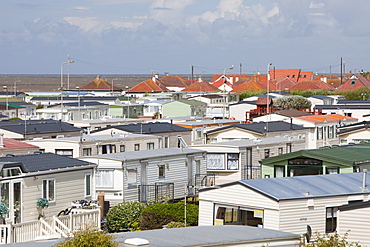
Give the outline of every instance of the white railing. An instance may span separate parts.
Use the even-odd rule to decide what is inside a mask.
[[[54,216],[53,218],[49,219],[41,219],[37,221],[28,222],[11,225],[0,225],[1,237],[4,231],[4,236],[7,236],[7,240],[1,238],[0,244],[25,242],[29,241],[33,241],[38,238],[42,236],[46,237],[48,236],[61,238],[62,237],[67,237],[72,235],[74,231],[83,230],[90,228],[95,228],[100,229],[101,225],[100,218],[100,209],[87,210],[79,209],[73,209],[69,215],[62,216],[58,217]]]

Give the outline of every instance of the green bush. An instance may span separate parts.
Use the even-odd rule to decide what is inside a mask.
[[[176,228],[185,227],[185,224],[182,222],[172,222],[174,221],[171,222],[167,224],[167,228]]]
[[[77,231],[79,232],[74,233],[74,235],[59,243],[54,246],[61,247],[93,247],[97,246],[102,247],[114,247],[118,246],[118,243],[114,241],[114,237],[110,235],[108,235],[105,231],[86,229],[88,230]]]
[[[143,203],[137,202],[124,202],[119,204],[118,204],[110,209],[107,214],[106,218],[106,222],[107,226],[109,232],[119,232],[121,229],[130,228],[134,230],[140,230],[140,217],[142,210],[147,206]]]
[[[172,204],[156,204],[149,206],[142,211],[141,220],[141,228],[146,230],[151,229],[157,229],[162,228],[163,225],[166,225],[172,221],[177,222],[184,222],[184,203],[182,202]],[[198,223],[198,218],[199,206],[192,204],[187,204],[187,225],[192,226],[196,226]]]

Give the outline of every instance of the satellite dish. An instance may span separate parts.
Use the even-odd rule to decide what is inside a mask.
[[[310,225],[307,225],[307,229],[306,236],[307,243],[309,243],[311,238],[312,233],[312,229],[311,229]]]

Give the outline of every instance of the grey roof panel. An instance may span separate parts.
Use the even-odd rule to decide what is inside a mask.
[[[101,130],[92,131],[92,133],[98,132],[104,130],[113,128],[125,131],[132,133],[148,134],[155,133],[162,133],[169,132],[186,131],[191,132],[191,129],[186,128],[175,125],[170,123],[164,122],[150,122],[148,123],[142,123],[123,125],[110,126],[105,128],[99,129]]]
[[[231,125],[211,130],[206,133],[208,133],[219,132],[217,131],[233,128],[238,128],[247,130],[262,134],[266,132],[266,128],[267,124],[266,122],[253,122],[255,123],[239,124]],[[288,131],[297,130],[301,130],[306,129],[306,128],[299,125],[289,123],[282,121],[270,121],[272,122],[268,122],[268,132]]]
[[[21,134],[24,134],[26,131],[26,134],[43,133],[57,132],[61,132],[80,131],[81,129],[77,127],[75,127],[68,123],[60,121],[54,121],[56,120],[51,121],[47,120],[39,121],[35,121],[29,120],[27,121],[22,120],[18,121],[4,121],[0,124],[0,128],[6,130]],[[26,123],[26,128],[25,126]]]
[[[120,233],[111,234],[115,237],[115,241],[120,243],[120,246],[133,246],[122,243],[127,239],[132,238],[139,238],[149,240],[149,245],[144,245],[150,247],[168,247],[205,246],[219,244],[224,244],[223,246],[245,242],[260,241],[264,241],[269,242],[273,239],[287,239],[299,241],[299,235],[280,231],[248,226],[232,225],[223,225],[219,226],[200,226],[176,228],[151,230]],[[53,246],[62,240],[53,240],[49,241],[45,241],[10,244],[8,246],[25,247],[46,247]],[[263,242],[262,243],[257,246],[261,246]]]
[[[363,173],[347,173],[343,174],[317,175],[276,178],[245,180],[237,181],[240,183],[252,189],[278,201],[281,200],[296,199],[309,198],[333,196],[370,193],[370,173],[366,174],[367,181],[365,190],[362,189],[362,185]]]
[[[78,167],[90,165],[90,163],[88,162],[72,158],[51,153],[36,153],[38,154],[19,155],[0,157],[0,162],[3,163],[13,162],[18,163],[22,163],[25,172],[34,172],[51,170],[72,167]]]

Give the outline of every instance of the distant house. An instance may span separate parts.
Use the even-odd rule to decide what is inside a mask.
[[[195,190],[196,180],[201,174],[205,177],[206,173],[205,155],[204,151],[186,148],[182,149],[178,148],[167,148],[169,149],[146,150],[101,155],[97,156],[80,157],[79,159],[93,163],[99,164],[96,176],[96,187],[97,191],[104,192],[106,200],[110,201],[111,205],[124,201],[158,202],[170,199],[179,199],[185,197],[185,191],[190,195],[195,195],[197,191]]]
[[[225,117],[229,118],[229,107],[230,103],[235,102],[237,102],[239,98],[239,94],[233,93],[230,93],[226,94],[208,94],[196,96],[187,99],[190,100],[198,100],[207,103],[207,107],[206,114],[207,117]]]
[[[131,133],[153,135],[160,136],[158,148],[162,148],[179,147],[181,138],[186,144],[191,144],[191,130],[177,125],[165,122],[151,122],[149,123],[142,123],[123,125],[112,126],[93,131],[92,130],[91,135],[99,135],[106,134],[104,135],[117,134],[127,134]],[[140,145],[136,147],[135,151],[141,150]]]
[[[126,95],[133,97],[139,98],[144,96],[146,92],[147,93],[162,92],[166,92],[170,91],[167,87],[162,84],[161,80],[158,79],[158,75],[154,75],[152,78],[142,82],[138,84],[130,89],[126,91]]]
[[[357,118],[359,122],[364,121],[370,120],[369,115],[368,116],[370,109],[370,101],[353,101],[344,103],[343,101],[337,101],[339,102],[335,105],[315,105],[314,110],[319,110],[324,114],[338,114],[350,117]]]
[[[173,101],[165,103],[162,107],[163,111],[163,116],[166,117],[170,117],[189,116],[198,116],[202,117],[206,116],[206,114],[207,104],[203,102],[195,100],[181,100],[177,101]]]
[[[188,80],[187,80],[181,76],[177,75],[168,75],[167,73],[167,75],[161,78],[160,80],[163,85],[167,88],[172,91],[176,91],[177,92],[182,90],[191,84],[192,83]]]
[[[96,165],[88,162],[54,154],[38,152],[34,154],[22,155],[9,155],[4,157],[0,157],[0,168],[2,176],[1,181],[1,203],[4,203],[9,209],[9,213],[5,216],[6,222],[13,223],[19,223],[37,220],[40,213],[36,207],[36,203],[39,198],[46,198],[49,202],[49,207],[43,212],[46,219],[56,215],[61,211],[70,206],[72,201],[96,199],[95,194],[95,171]]]
[[[296,234],[306,234],[308,226],[312,233],[318,232],[322,234],[336,232],[342,236],[350,229],[347,241],[360,243],[363,247],[370,245],[368,234],[364,229],[368,229],[370,220],[370,204],[368,200],[370,196],[369,188],[370,174],[356,173],[339,174],[276,178],[241,180],[223,184],[210,188],[202,188],[199,193],[199,226],[209,226],[222,224],[227,225],[246,225],[288,232]]]
[[[6,99],[4,98],[0,98],[0,104],[6,106],[6,103],[8,100],[9,112],[9,117],[17,117],[23,119],[29,119],[29,118],[34,116],[36,111],[36,105],[14,98],[10,98]],[[6,107],[2,107],[1,109],[7,110],[6,109]],[[13,108],[13,111],[9,110]],[[5,111],[2,112],[5,113]]]
[[[62,102],[62,103],[56,105],[52,105],[46,108],[37,109],[36,112],[38,119],[52,119],[64,121],[69,121],[89,119],[99,119],[105,116],[108,116],[109,105],[104,103],[96,102],[90,101],[92,102],[87,102],[81,101],[83,102],[72,102],[66,103]]]
[[[197,82],[194,82],[190,85],[182,90],[180,91],[183,92],[187,92],[189,96],[190,95],[194,96],[198,95],[202,95],[207,92],[209,93],[211,92],[215,92],[219,90],[218,88],[207,82],[201,80]]]
[[[252,101],[240,101],[236,103],[233,103],[229,105],[229,114],[230,118],[234,118],[237,120],[242,121],[246,121],[246,112],[257,109],[256,101],[254,100],[255,101],[250,100]]]
[[[295,85],[290,88],[290,91],[295,91],[318,90],[329,90],[333,91],[336,89],[332,86],[331,85],[319,80],[313,80],[307,81],[309,80],[304,80]]]
[[[37,105],[48,106],[61,104],[63,101],[63,104],[70,103],[74,103],[78,104],[79,100],[81,105],[83,106],[85,102],[98,102],[104,104],[117,104],[121,103],[119,97],[113,96],[86,96],[84,92],[83,94],[81,91],[80,96],[69,96],[65,93],[63,96],[63,100],[60,96],[55,97],[51,96],[33,97],[28,101],[32,103],[32,104]]]
[[[85,130],[88,132],[95,130],[97,130],[115,125],[133,124],[142,122],[144,121],[140,119],[122,118],[118,118],[104,117],[101,119],[88,119],[77,121],[76,120],[72,121],[68,121],[68,123],[72,124],[74,126]]]
[[[341,145],[344,145],[352,143],[358,143],[369,142],[370,140],[370,122],[368,121],[361,121],[363,122],[354,123],[346,125],[340,126],[338,128],[338,133],[339,141]]]
[[[125,104],[114,104],[109,106],[109,116],[117,118],[117,117],[122,118],[137,118],[144,115],[144,105],[142,104],[132,103],[129,103]]]
[[[330,97],[323,95],[314,95],[312,96],[307,98],[311,103],[311,108],[313,109],[315,105],[330,105],[334,104],[334,99],[331,97]]]
[[[16,120],[14,121],[0,121],[0,132],[3,133],[5,138],[12,138],[18,140],[30,140],[36,138],[52,138],[63,137],[80,136],[81,129],[73,126],[65,122],[53,120],[26,120],[28,121],[20,120]]]
[[[369,89],[370,89],[370,82],[364,77],[360,74],[352,74],[347,80],[343,82],[343,84],[335,91],[342,91],[358,89],[362,88]],[[369,97],[369,96],[370,95],[366,96]]]
[[[123,135],[110,133],[112,134],[100,135],[96,135],[82,134],[78,137],[57,138],[53,139],[38,139],[26,141],[30,144],[36,145],[44,152],[49,152],[69,157],[76,158],[82,156],[87,156],[105,154],[122,152],[133,151],[139,146],[141,150],[153,149],[157,149],[160,142],[160,136],[137,134],[125,134]]]
[[[206,143],[206,139],[205,135],[206,131],[213,129],[238,123],[240,123],[241,122],[237,120],[223,119],[201,119],[203,120],[198,120],[182,122],[176,122],[175,124],[179,126],[187,128],[192,130],[192,138],[191,145],[200,144],[204,144]]]
[[[313,79],[313,72],[311,71],[301,71],[301,69],[279,69],[273,68],[275,69],[270,69],[268,73],[269,73],[271,80],[274,80],[279,81],[285,78],[289,78],[296,82],[311,80]]]
[[[272,138],[260,138],[251,140],[247,140],[224,142],[201,145],[193,145],[192,148],[203,150],[207,152],[207,174],[215,174],[215,184],[219,184],[242,179],[256,179],[261,178],[261,164],[258,162],[266,157],[271,157],[299,150],[304,149],[305,145],[305,141],[302,139],[298,139],[278,138],[274,137]]]
[[[263,176],[276,177],[287,177],[292,176],[313,175],[347,173],[370,168],[370,144],[357,144],[359,145],[338,146],[316,149],[301,150],[290,153],[264,159],[260,161],[262,165],[262,172]]]
[[[237,124],[229,126],[222,127],[217,129],[211,130],[207,132],[207,143],[211,143],[228,141],[239,140],[245,140],[258,138],[265,137],[280,137],[289,138],[304,139],[308,133],[306,128],[295,124],[288,123],[281,121],[274,121],[270,122],[265,122],[242,124]]]
[[[0,133],[0,157],[5,156],[9,154],[13,155],[17,155],[30,154],[39,151],[39,147],[34,145],[29,144],[24,142],[15,140],[10,138],[4,138],[2,133],[1,135]]]
[[[106,96],[116,94],[113,92],[118,92],[119,95],[122,91],[122,89],[108,82],[102,78],[98,75],[94,80],[80,87],[79,90],[86,91],[97,92],[98,94]],[[104,94],[101,93],[104,92]]]

